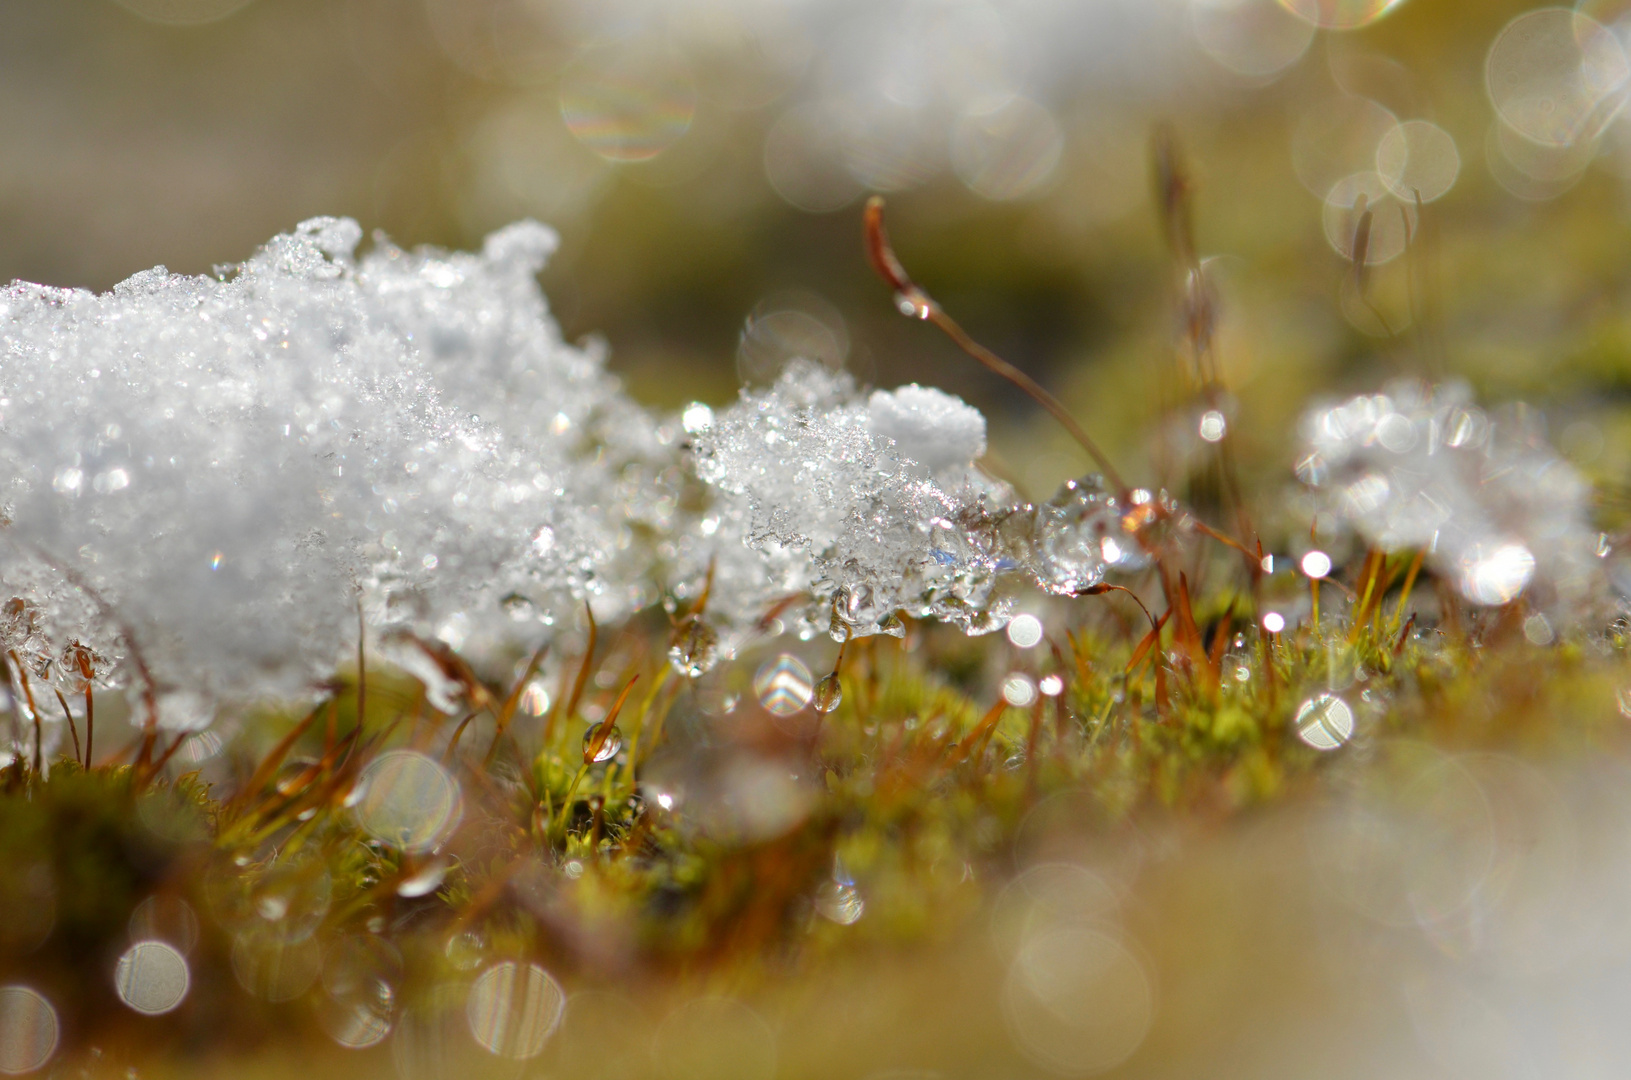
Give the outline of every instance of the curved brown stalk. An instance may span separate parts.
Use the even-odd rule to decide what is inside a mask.
[[[1113,488],[1119,492],[1128,490],[1119,473],[1104,453],[1057,398],[1024,372],[973,339],[920,287],[911,280],[889,242],[882,218],[884,202],[881,196],[873,195],[865,207],[864,225],[867,253],[874,269],[894,291],[897,306],[902,313],[931,323],[943,332],[963,351],[989,370],[1015,385],[1052,416],[1093,459]]]

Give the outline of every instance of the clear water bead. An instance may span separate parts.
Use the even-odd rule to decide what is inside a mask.
[[[614,724],[602,734],[599,724],[590,727],[585,733],[583,741],[583,757],[586,764],[602,763],[611,760],[620,752],[623,746],[623,736],[619,728]]]
[[[824,714],[830,713],[838,708],[842,700],[842,686],[839,676],[835,673],[829,673],[820,680],[814,688],[813,703],[816,710]]]

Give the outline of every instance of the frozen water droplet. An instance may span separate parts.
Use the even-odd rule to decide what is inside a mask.
[[[583,756],[586,764],[600,763],[610,760],[621,751],[623,744],[623,735],[615,724],[602,734],[599,724],[589,727],[585,733],[583,744]]]
[[[812,676],[807,666],[795,656],[782,654],[761,666],[755,677],[754,689],[763,707],[775,716],[784,717],[797,713],[809,704],[813,695]]]
[[[814,687],[813,702],[816,711],[825,714],[830,713],[837,709],[842,700],[842,686],[838,675],[835,671],[823,677]]]
[[[669,651],[670,662],[676,671],[687,678],[697,679],[714,668],[720,659],[718,634],[711,626],[700,619],[693,618]]]
[[[906,626],[900,616],[894,612],[890,612],[878,623],[878,629],[881,634],[897,638],[905,638]]]
[[[536,620],[539,610],[532,600],[521,594],[512,592],[504,596],[499,603],[511,620],[519,623],[523,623]]]

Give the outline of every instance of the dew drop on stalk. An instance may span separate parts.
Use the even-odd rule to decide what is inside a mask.
[[[513,1060],[527,1060],[538,1056],[557,1028],[565,1009],[566,997],[558,983],[542,967],[503,960],[489,967],[472,984],[466,1006],[469,1030],[475,1041],[491,1054]]]
[[[842,700],[842,685],[837,673],[828,673],[815,685],[813,696],[813,703],[816,710],[824,714],[830,713],[838,708]]]
[[[754,689],[763,707],[773,715],[781,717],[791,716],[806,707],[811,701],[813,694],[812,676],[807,666],[795,656],[782,654],[760,666],[754,680]]]
[[[619,728],[615,725],[602,733],[599,724],[594,724],[586,730],[583,741],[583,756],[586,764],[602,763],[612,759],[620,752],[623,746],[623,736]]]
[[[56,1011],[45,997],[31,988],[19,985],[0,986],[0,1072],[13,1075],[27,1073],[42,1067],[56,1052],[60,1035],[60,1026]]]
[[[1334,750],[1345,744],[1353,734],[1354,720],[1352,710],[1342,698],[1328,693],[1322,693],[1303,702],[1297,712],[1294,723],[1298,737],[1308,746],[1321,751]]]
[[[186,996],[190,987],[190,971],[185,957],[174,946],[162,941],[148,940],[135,943],[121,955],[115,967],[114,984],[120,1000],[132,1010],[147,1015],[161,1015],[178,1007]]]

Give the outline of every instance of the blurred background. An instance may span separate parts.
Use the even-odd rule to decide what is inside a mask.
[[[1598,479],[1623,473],[1631,447],[1611,408],[1627,377],[1627,177],[1631,177],[1624,0],[1582,0],[1578,11],[1497,0],[38,0],[1,2],[0,277],[103,289],[155,263],[192,273],[239,261],[270,236],[313,214],[347,214],[403,245],[477,246],[486,232],[522,215],[554,224],[564,241],[543,282],[568,338],[601,334],[635,396],[655,406],[724,401],[791,351],[820,356],[882,386],[921,379],[961,393],[992,416],[996,464],[1036,496],[1087,467],[1068,441],[1034,419],[1028,402],[963,359],[926,327],[898,318],[861,256],[860,205],[868,191],[889,194],[894,238],[908,267],[974,334],[1060,392],[1134,472],[1150,458],[1162,400],[1148,385],[1180,346],[1175,281],[1151,184],[1151,127],[1170,121],[1190,163],[1198,251],[1219,302],[1218,353],[1246,468],[1286,477],[1295,417],[1311,394],[1373,388],[1392,374],[1460,374],[1488,397],[1522,396],[1548,406],[1553,440]],[[1375,213],[1366,297],[1347,287],[1359,199]]]

